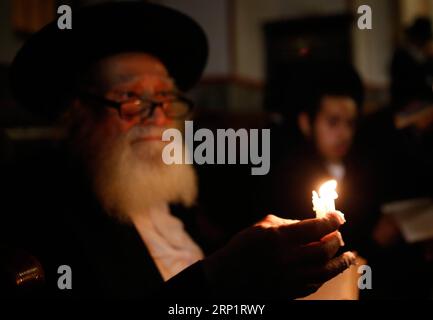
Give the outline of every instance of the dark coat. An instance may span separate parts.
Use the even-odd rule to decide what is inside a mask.
[[[46,284],[38,296],[55,297],[94,297],[137,298],[154,297],[157,292],[161,297],[179,294],[185,296],[198,294],[202,296],[205,283],[201,263],[195,265],[183,275],[176,277],[169,286],[165,284],[145,245],[134,227],[120,222],[106,214],[91,191],[89,181],[73,157],[61,148],[50,148],[48,152],[43,152],[33,159],[25,159],[3,175],[9,177],[2,180],[2,199],[3,205],[1,231],[3,241],[10,247],[23,249],[38,259],[45,271]],[[59,290],[57,284],[60,275],[57,271],[60,265],[69,265],[72,270],[72,290]],[[194,221],[191,212],[187,215],[185,210],[174,208],[173,212],[181,218],[190,217],[184,221],[187,231],[194,237]]]

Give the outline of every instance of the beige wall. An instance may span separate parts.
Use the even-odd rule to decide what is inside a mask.
[[[378,87],[386,87],[389,82],[389,67],[394,45],[392,25],[393,21],[392,2],[395,0],[355,0],[353,6],[355,12],[359,5],[366,4],[372,8],[373,30],[359,30],[355,22],[353,30],[353,55],[354,63],[361,75],[364,81],[371,86]]]
[[[407,25],[411,23],[414,17],[421,15],[426,15],[433,14],[433,1],[429,0],[399,0],[400,9],[401,13],[401,21],[402,25]],[[430,13],[430,7],[432,11]]]

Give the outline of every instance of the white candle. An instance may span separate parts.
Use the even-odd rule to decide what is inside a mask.
[[[313,191],[313,195],[312,199],[313,205],[313,209],[316,213],[316,218],[321,218],[325,216],[329,212],[335,212],[335,204],[334,200],[338,198],[338,193],[336,192],[337,182],[336,180],[329,180],[323,184],[319,189],[319,192]],[[339,212],[343,217],[344,218],[343,214]]]
[[[341,216],[343,224],[345,221],[344,214],[339,211],[335,211],[335,204],[334,200],[338,198],[338,193],[336,192],[337,182],[336,180],[329,180],[323,184],[319,189],[319,193],[313,190],[313,195],[312,199],[313,205],[313,209],[316,213],[316,218],[322,218],[329,212],[335,212]],[[341,247],[344,246],[344,242],[340,233],[337,233],[339,237]]]

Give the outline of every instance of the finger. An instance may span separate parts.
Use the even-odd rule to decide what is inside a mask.
[[[356,264],[356,257],[354,253],[348,251],[337,257],[331,260],[322,267],[316,268],[306,272],[307,277],[309,282],[314,283],[323,283],[333,278],[344,271],[352,265]]]
[[[281,226],[285,226],[299,222],[299,220],[284,219],[274,215],[270,214],[263,218],[262,220],[255,224],[255,226],[259,226],[265,228],[277,228]]]
[[[325,217],[318,219],[309,219],[301,221],[297,223],[286,225],[281,225],[278,229],[286,240],[290,243],[295,244],[307,244],[311,242],[316,242],[321,240],[326,235],[335,231],[344,223],[340,215],[335,212],[331,212],[333,213],[328,213]]]
[[[342,238],[340,232],[336,231],[330,234],[329,234],[324,237],[318,242],[314,242],[307,245],[301,247],[298,251],[300,258],[301,262],[314,263],[326,263],[335,256],[339,249],[342,244]]]

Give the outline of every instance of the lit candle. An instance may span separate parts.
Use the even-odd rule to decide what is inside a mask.
[[[321,218],[325,216],[329,212],[337,212],[341,215],[344,221],[344,215],[340,212],[335,210],[335,204],[334,200],[338,198],[338,193],[336,192],[337,182],[336,180],[329,180],[323,184],[319,189],[319,192],[313,191],[313,195],[312,199],[313,205],[313,209],[316,213],[316,218]]]

